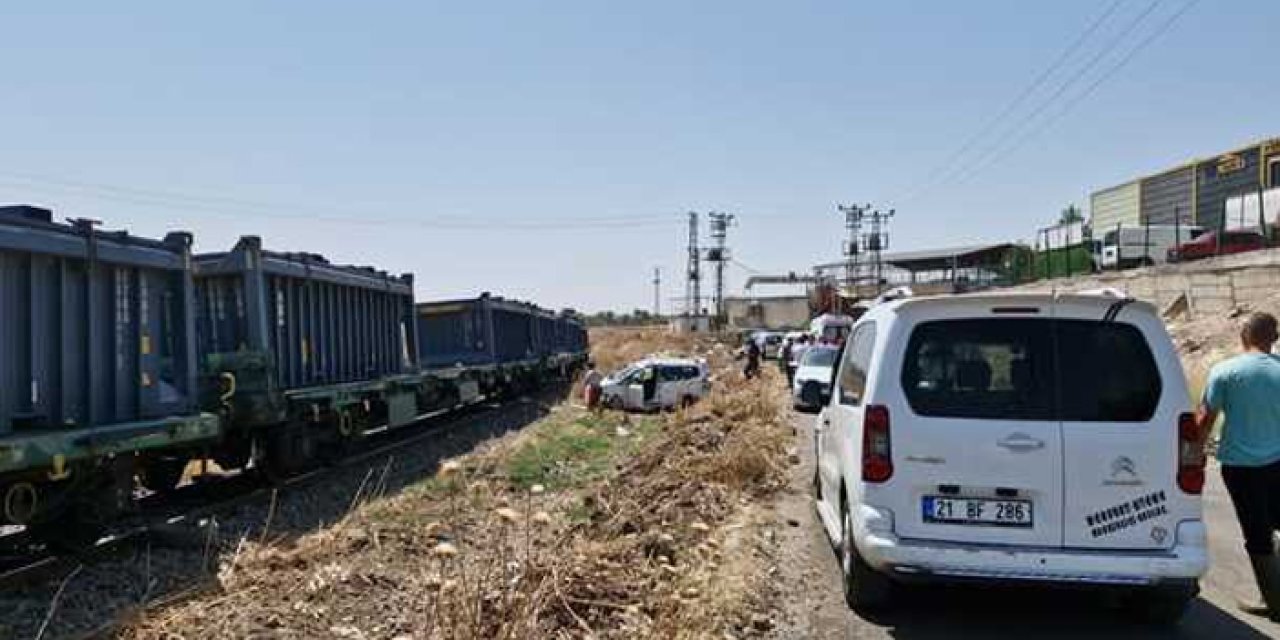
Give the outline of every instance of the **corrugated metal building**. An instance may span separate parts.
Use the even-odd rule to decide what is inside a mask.
[[[1195,175],[1195,165],[1187,165],[1157,175],[1142,179],[1140,183],[1140,212],[1139,221],[1155,224],[1190,224],[1194,223]]]
[[[1210,228],[1219,228],[1223,225],[1225,206],[1228,199],[1257,191],[1262,188],[1261,151],[1259,145],[1223,154],[1216,158],[1200,161],[1196,168],[1196,192],[1197,224]]]
[[[1174,224],[1176,219],[1181,224],[1195,224],[1209,228],[1217,228],[1223,225],[1227,200],[1280,185],[1280,139],[1271,139],[1208,158],[1196,160],[1168,170],[1095,192],[1091,196],[1091,226],[1095,231],[1123,224]]]
[[[1090,200],[1091,225],[1094,230],[1110,229],[1120,225],[1140,224],[1141,181],[1133,181],[1093,193]]]

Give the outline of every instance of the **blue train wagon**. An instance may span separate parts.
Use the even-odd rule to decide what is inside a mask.
[[[419,338],[419,362],[428,370],[463,370],[479,383],[479,392],[485,396],[509,394],[535,388],[550,378],[567,376],[585,360],[585,350],[572,355],[559,348],[560,319],[553,313],[529,303],[506,299],[485,293],[476,298],[423,302],[417,304],[417,319]]]
[[[94,221],[79,219],[57,224],[49,210],[25,205],[0,207],[0,344],[0,495],[4,496],[0,522],[38,527],[46,524],[85,535],[128,504],[136,475],[145,485],[160,489],[177,483],[187,459],[219,436],[217,416],[199,411],[191,265],[191,235],[172,232],[162,240],[135,237],[125,232],[96,230]]]
[[[419,373],[412,274],[396,276],[370,267],[335,265],[318,254],[265,251],[259,238],[246,235],[228,252],[196,255],[195,262],[197,336],[208,392],[205,403],[225,416],[225,434],[215,458],[221,467],[245,467],[252,459],[284,472],[292,471],[316,459],[320,448],[343,449],[362,436],[413,422],[448,394],[452,381]]]

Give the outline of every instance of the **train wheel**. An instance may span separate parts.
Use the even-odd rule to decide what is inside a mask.
[[[80,555],[92,549],[98,540],[104,536],[110,524],[118,519],[131,505],[133,470],[127,459],[120,458],[105,469],[101,469],[91,478],[86,479],[84,485],[69,488],[70,494],[66,496],[66,502],[51,517],[34,522],[29,528],[34,538],[43,542],[55,551],[75,555]]]
[[[314,462],[316,453],[316,442],[306,425],[281,425],[268,441],[266,455],[266,468],[269,474],[276,479],[282,479],[298,473],[306,469]]]
[[[185,456],[158,456],[150,459],[145,462],[139,474],[141,485],[154,492],[161,493],[169,492],[176,489],[181,480],[189,459]]]

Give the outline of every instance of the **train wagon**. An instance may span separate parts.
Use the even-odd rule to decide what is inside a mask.
[[[480,392],[487,395],[508,393],[530,389],[553,377],[566,377],[586,360],[585,340],[576,340],[583,348],[572,351],[561,348],[558,336],[564,332],[565,319],[532,304],[493,296],[486,293],[474,298],[420,303],[416,305],[419,340],[419,362],[427,370],[464,370],[479,383]],[[573,321],[579,331],[582,327]]]
[[[176,483],[187,455],[218,437],[217,416],[200,412],[198,404],[190,233],[170,233],[162,240],[134,237],[125,232],[96,230],[94,221],[79,219],[55,224],[51,210],[24,205],[0,207],[0,348],[0,489],[3,523],[53,527],[62,533],[91,535],[94,527],[128,504],[136,475],[149,487]]]
[[[422,407],[436,403],[437,378],[425,379],[418,374],[412,274],[396,276],[368,267],[336,265],[317,254],[264,251],[259,237],[245,236],[229,252],[202,254],[195,257],[197,337],[206,383],[205,405],[223,415],[226,426],[215,457],[221,467],[244,467],[256,451],[263,456],[257,462],[288,472],[315,460],[318,449],[330,445],[339,449],[372,430],[412,423],[422,412]]]

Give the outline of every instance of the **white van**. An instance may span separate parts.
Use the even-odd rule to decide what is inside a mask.
[[[908,299],[875,306],[856,324],[842,356],[831,397],[817,420],[815,485],[817,510],[832,542],[840,550],[847,600],[854,608],[886,606],[899,582],[914,580],[1021,581],[1111,586],[1133,601],[1128,609],[1153,620],[1175,621],[1195,594],[1208,561],[1200,495],[1204,479],[1204,443],[1190,412],[1189,395],[1178,356],[1153,306],[1112,295],[1001,294]]]
[[[810,333],[819,344],[841,344],[848,335],[854,323],[854,319],[846,315],[825,313],[811,320],[810,327]]]
[[[1204,232],[1204,228],[1188,225],[1156,225],[1138,226],[1120,226],[1104,230],[1101,252],[1101,268],[1106,269],[1125,269],[1166,263],[1169,249],[1193,240]]]

